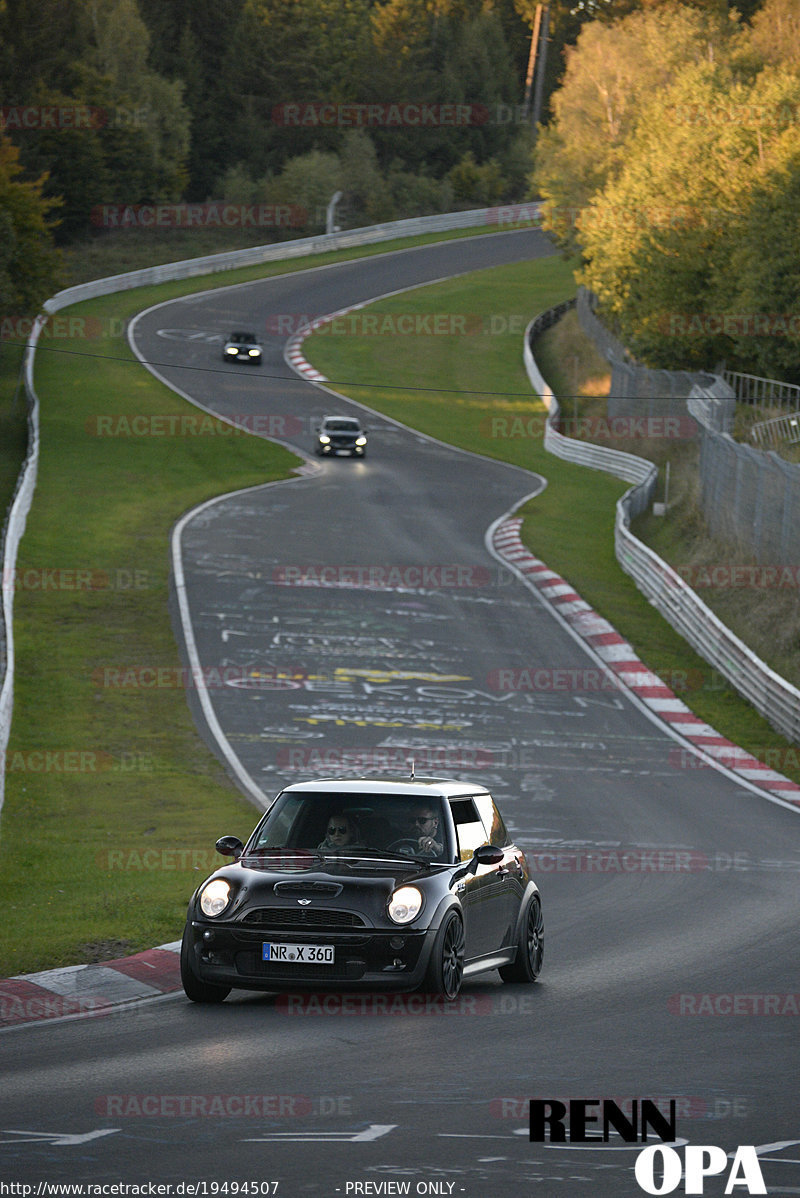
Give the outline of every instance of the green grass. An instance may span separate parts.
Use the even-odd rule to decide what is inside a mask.
[[[196,733],[181,685],[130,690],[99,685],[105,671],[140,667],[166,669],[168,678],[180,681],[178,654],[168,615],[169,533],[178,516],[206,498],[285,476],[298,460],[284,449],[247,435],[124,438],[92,436],[92,421],[97,414],[197,413],[137,365],[123,340],[98,339],[90,370],[81,356],[43,353],[37,356],[36,386],[41,400],[42,448],[36,496],[19,557],[15,600],[16,672],[14,720],[7,758],[6,799],[0,822],[0,873],[8,906],[0,960],[2,974],[115,956],[173,939],[180,933],[186,902],[199,877],[213,866],[215,839],[224,831],[247,832],[256,813],[234,788]],[[140,292],[78,306],[73,316],[129,318],[143,306]],[[199,871],[178,851],[199,853]]]
[[[572,583],[585,600],[617,627],[649,667],[671,679],[689,707],[723,734],[761,758],[788,745],[654,610],[615,561],[613,532],[616,501],[628,485],[608,475],[560,461],[543,449],[541,430],[544,408],[531,394],[523,363],[519,333],[496,337],[474,334],[465,338],[385,336],[357,338],[317,333],[304,343],[307,356],[341,391],[406,423],[464,448],[541,472],[549,481],[546,489],[523,508],[523,541],[533,552]],[[525,314],[525,320],[574,293],[570,264],[554,258],[503,267],[400,295],[367,308],[361,313],[434,313]],[[540,365],[549,382],[560,357],[551,350],[541,355]],[[800,782],[800,774],[790,753],[782,772]],[[567,370],[554,383],[575,391]],[[385,384],[379,387],[356,385],[379,377]],[[535,436],[524,435],[530,423]]]

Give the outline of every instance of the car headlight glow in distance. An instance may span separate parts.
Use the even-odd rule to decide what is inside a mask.
[[[200,898],[200,906],[204,914],[211,917],[219,915],[227,906],[231,896],[231,884],[220,877],[209,882],[202,892]]]
[[[330,437],[323,434],[319,436],[319,442],[322,444],[330,444]]]
[[[260,352],[258,349],[252,348],[248,350],[249,357],[250,356],[259,356]]]
[[[395,923],[404,924],[411,922],[420,913],[423,903],[423,896],[420,890],[411,886],[403,886],[396,890],[391,896],[388,907],[389,916]]]
[[[355,444],[358,446],[364,446],[367,442],[366,437],[360,435],[356,440]]]

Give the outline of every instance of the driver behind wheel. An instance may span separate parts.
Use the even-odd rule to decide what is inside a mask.
[[[418,853],[433,857],[441,854],[444,846],[442,841],[437,840],[439,825],[439,817],[430,806],[425,805],[414,810],[408,817],[409,833],[409,839],[416,842]]]

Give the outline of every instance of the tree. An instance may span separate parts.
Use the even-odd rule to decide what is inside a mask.
[[[575,48],[568,50],[564,84],[552,98],[553,121],[539,134],[532,183],[544,199],[543,222],[569,249],[576,249],[575,224],[580,210],[622,170],[629,152],[629,141],[653,95],[663,91],[688,64],[726,58],[729,45],[738,27],[719,15],[679,5],[666,5],[636,12],[609,26],[597,21],[584,25]]]
[[[722,359],[752,360],[752,334],[723,317],[765,312],[764,303],[792,305],[790,271],[778,221],[789,216],[794,177],[787,165],[797,153],[795,116],[800,109],[800,76],[768,68],[751,81],[739,82],[727,67],[705,63],[684,69],[667,92],[643,111],[623,167],[580,213],[578,228],[587,263],[581,279],[599,295],[604,313],[615,319],[632,351],[653,365],[712,368]],[[768,215],[777,246],[769,249],[757,220]],[[777,276],[760,300],[756,294],[771,269]],[[764,268],[758,264],[759,252],[767,259]],[[739,246],[745,232],[747,250]]]
[[[729,310],[740,315],[739,335],[731,344],[728,357],[731,367],[800,384],[800,311],[797,306],[800,293],[800,155],[794,147],[784,144],[785,159],[764,174],[755,185],[746,210],[737,224],[730,263]]]
[[[25,180],[19,161],[19,151],[6,136],[0,133],[0,243],[4,247],[0,253],[0,298],[5,312],[14,317],[31,315],[37,312],[43,301],[60,286],[60,256],[53,246],[51,210],[57,205],[43,195],[44,178]]]

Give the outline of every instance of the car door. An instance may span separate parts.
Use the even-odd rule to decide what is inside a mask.
[[[474,802],[486,831],[488,843],[503,849],[503,861],[497,868],[497,901],[494,905],[497,922],[495,926],[496,939],[493,946],[498,948],[515,942],[516,923],[525,883],[521,862],[521,853],[512,842],[501,816],[490,794],[486,793],[475,796]]]
[[[465,959],[469,961],[492,952],[499,947],[503,926],[506,920],[504,913],[507,899],[507,891],[499,865],[479,865],[461,878],[457,884],[457,891],[464,913],[465,935]],[[473,797],[461,797],[449,800],[457,839],[457,847],[460,861],[465,864],[470,861],[476,848],[488,843],[487,831]]]

